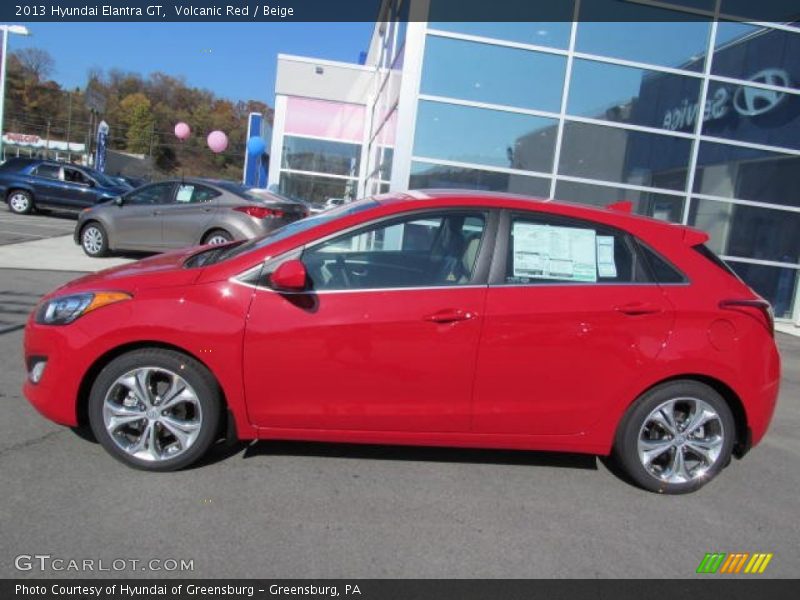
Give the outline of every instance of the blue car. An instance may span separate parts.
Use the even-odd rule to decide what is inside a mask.
[[[8,204],[10,211],[17,214],[28,214],[37,209],[54,209],[78,212],[83,209],[122,194],[132,189],[130,185],[114,180],[100,172],[80,166],[41,159],[13,158],[0,165],[0,193]]]

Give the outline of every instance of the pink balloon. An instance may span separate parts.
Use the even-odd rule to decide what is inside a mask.
[[[228,139],[225,133],[216,129],[210,133],[207,138],[207,143],[210,149],[215,153],[223,152],[228,147]]]
[[[191,130],[188,124],[184,122],[180,122],[175,125],[174,131],[175,135],[178,139],[183,140],[187,139],[191,135]]]

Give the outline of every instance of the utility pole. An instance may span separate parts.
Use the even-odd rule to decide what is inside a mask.
[[[66,130],[67,156],[67,161],[72,162],[71,158],[70,137],[71,129],[72,107],[72,90],[68,90],[68,116]]]
[[[2,36],[0,47],[2,53],[0,56],[0,162],[3,162],[3,145],[2,141],[5,95],[6,71],[8,44],[8,36],[12,33],[26,36],[31,34],[26,27],[19,25],[0,25],[0,33]]]

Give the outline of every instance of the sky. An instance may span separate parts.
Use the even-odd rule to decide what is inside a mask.
[[[233,100],[259,100],[273,106],[276,63],[278,53],[293,54],[356,63],[360,52],[367,50],[373,26],[372,22],[340,23],[241,23],[25,23],[33,36],[10,35],[9,52],[30,46],[46,50],[55,58],[55,71],[52,78],[66,88],[85,87],[88,69],[98,67],[106,71],[113,68],[145,75],[158,70],[173,76],[183,76],[189,85],[208,89],[221,97]]]

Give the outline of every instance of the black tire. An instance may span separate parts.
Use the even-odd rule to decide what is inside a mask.
[[[696,381],[678,380],[657,386],[639,397],[628,410],[618,428],[612,457],[617,466],[637,485],[649,491],[666,494],[682,494],[692,492],[707,484],[729,463],[736,436],[736,426],[730,407],[721,395],[709,386]],[[696,413],[699,407],[708,415],[708,407],[717,416],[695,430],[695,436],[702,432],[703,438],[693,437],[692,433],[681,429],[682,425],[688,429],[693,406]],[[643,464],[646,458],[640,458],[640,435],[642,444],[655,444],[650,465]],[[695,448],[714,440],[714,451],[704,450],[712,457],[702,461]],[[677,459],[677,452],[681,452],[681,458],[686,460],[686,477],[670,480],[673,473],[680,472],[676,467],[682,462]],[[677,426],[675,436],[668,433],[669,420],[663,417],[671,412]],[[672,410],[655,411],[671,400],[676,400]],[[687,415],[684,422],[674,416]],[[659,425],[658,420],[663,420],[664,425]],[[669,446],[666,451],[660,449]]]
[[[91,389],[88,405],[88,415],[92,431],[99,442],[112,456],[130,467],[142,470],[160,472],[179,470],[192,464],[205,454],[218,437],[222,404],[220,388],[212,374],[198,361],[184,354],[171,350],[152,348],[144,348],[121,355],[104,367],[97,377]],[[194,416],[200,416],[198,432],[192,443],[174,457],[169,457],[168,447],[156,445],[156,453],[160,453],[161,459],[144,460],[131,454],[119,444],[128,442],[124,427],[119,428],[123,435],[112,436],[105,425],[104,408],[107,395],[113,395],[119,387],[119,379],[135,370],[144,368],[154,369],[159,372],[167,371],[180,376],[193,392],[201,411]],[[149,380],[148,387],[158,393],[158,383],[153,375]],[[170,438],[168,433],[162,426],[161,435]],[[142,423],[135,425],[141,430],[146,420],[142,418]]]
[[[15,214],[24,215],[32,213],[35,207],[34,200],[32,194],[25,190],[16,189],[10,191],[7,196],[7,201],[10,211]]]
[[[225,240],[223,241],[219,241],[213,242],[217,244],[227,243],[233,241],[233,236],[225,230],[221,229],[214,229],[210,231],[203,237],[202,244],[207,244],[212,243],[212,240]]]
[[[109,244],[108,235],[102,224],[96,221],[90,221],[81,227],[80,238],[81,246],[86,254],[91,257],[103,257],[109,255]]]

